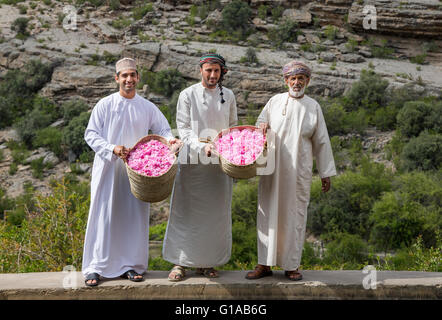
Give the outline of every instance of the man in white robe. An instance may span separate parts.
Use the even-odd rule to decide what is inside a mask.
[[[123,276],[133,281],[141,281],[148,265],[149,217],[149,204],[139,200],[132,195],[123,159],[128,156],[128,148],[132,147],[141,138],[147,135],[149,130],[156,134],[163,136],[171,143],[178,146],[180,142],[172,136],[170,127],[165,117],[155,105],[149,101],[136,94],[136,86],[139,80],[135,60],[128,58],[124,58],[117,62],[115,79],[119,86],[119,91],[100,100],[93,108],[85,134],[85,139],[88,144],[95,152],[95,156],[92,171],[90,208],[84,244],[82,271],[86,279],[86,286],[97,286],[101,277],[111,278]]]
[[[207,54],[200,59],[200,69],[202,81],[183,90],[180,94],[177,106],[177,127],[180,137],[187,149],[181,151],[181,155],[188,153],[189,157],[181,159],[172,194],[170,214],[163,246],[163,258],[175,264],[169,275],[169,281],[181,281],[185,276],[185,267],[193,267],[197,268],[196,272],[211,278],[218,276],[218,272],[213,267],[225,264],[230,259],[232,242],[231,233],[231,215],[232,179],[221,171],[219,165],[215,163],[205,164],[199,160],[209,159],[211,154],[210,145],[205,142],[201,142],[200,138],[206,140],[208,136],[213,140],[218,132],[226,128],[236,125],[237,121],[236,101],[233,92],[227,88],[223,88],[221,83],[223,76],[227,71],[224,60],[219,54]]]
[[[284,79],[289,88],[288,92],[273,96],[266,105],[257,120],[257,125],[266,130],[272,130],[275,134],[275,170],[272,175],[262,176],[259,181],[257,226],[258,232],[258,264],[255,269],[246,275],[246,279],[258,279],[272,274],[271,266],[279,266],[285,270],[285,276],[291,280],[301,280],[302,276],[299,270],[305,236],[307,217],[307,209],[309,202],[312,177],[313,156],[316,160],[316,164],[322,183],[322,191],[327,192],[330,188],[330,177],[336,175],[336,171],[330,141],[320,105],[313,99],[304,94],[305,88],[308,84],[311,76],[311,70],[302,62],[294,61],[283,67]]]

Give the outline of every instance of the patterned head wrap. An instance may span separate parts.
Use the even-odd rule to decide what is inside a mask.
[[[221,99],[221,103],[224,103],[225,101],[223,97],[222,87],[222,83],[224,76],[228,71],[225,60],[221,55],[214,53],[208,53],[203,55],[200,59],[199,64],[201,68],[205,63],[218,64],[220,65],[221,69],[221,74],[218,83],[220,90]]]
[[[124,58],[117,61],[116,66],[116,72],[117,74],[122,71],[129,69],[137,70],[136,63],[134,59],[128,58]]]
[[[307,76],[309,79],[311,76],[311,70],[307,65],[300,61],[292,61],[284,66],[282,70],[284,77],[287,77],[299,74],[303,74]]]

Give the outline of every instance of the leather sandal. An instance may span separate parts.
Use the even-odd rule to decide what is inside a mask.
[[[302,280],[303,277],[301,273],[300,273],[297,268],[296,270],[290,271],[285,271],[285,275],[289,280],[296,281]]]
[[[170,281],[181,281],[184,279],[185,275],[185,268],[181,266],[177,265],[175,265],[171,270],[169,274],[168,279]]]
[[[195,270],[196,274],[203,275],[208,278],[219,278],[218,271],[212,267],[210,268],[198,268]]]
[[[121,278],[128,279],[131,281],[135,282],[139,282],[144,280],[142,275],[138,273],[134,270],[130,270],[126,272],[121,276]],[[134,278],[137,276],[141,276],[141,278]]]
[[[91,273],[87,275],[85,279],[85,285],[90,287],[97,286],[99,284],[100,280],[100,275],[97,273]],[[90,280],[95,280],[95,283],[88,283],[88,281],[92,281]]]
[[[255,267],[254,271],[248,272],[245,278],[250,280],[259,279],[263,277],[270,276],[273,274],[273,273],[270,266],[267,266],[259,264]]]

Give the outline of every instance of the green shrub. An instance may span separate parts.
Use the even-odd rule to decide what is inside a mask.
[[[431,134],[424,130],[419,136],[411,139],[404,147],[401,154],[401,168],[407,171],[416,170],[437,170],[441,168],[442,160],[442,134]]]
[[[32,170],[32,176],[37,179],[40,179],[40,181],[43,177],[43,172],[45,168],[45,164],[43,163],[44,157],[42,157],[31,161],[30,165]]]
[[[16,122],[15,126],[19,135],[22,140],[28,147],[32,147],[32,142],[35,136],[37,130],[47,127],[54,121],[58,118],[58,112],[55,103],[50,100],[46,98],[37,96],[33,100],[33,107],[32,111],[26,113],[26,115]]]
[[[167,271],[172,269],[174,265],[174,264],[169,262],[165,260],[161,257],[156,257],[154,258],[149,258],[148,265],[148,269],[151,270],[160,270]]]
[[[384,166],[380,164],[370,162],[366,159],[362,159],[362,163],[357,172],[346,171],[338,176],[332,178],[331,190],[324,194],[321,190],[321,183],[320,179],[314,179],[311,189],[311,199],[308,211],[308,224],[309,230],[316,236],[320,236],[326,238],[326,234],[341,233],[346,233],[358,235],[367,241],[370,233],[369,215],[373,204],[381,197],[382,193],[391,190],[391,173],[385,170]]]
[[[397,128],[407,137],[416,137],[425,129],[438,133],[442,133],[442,101],[435,102],[415,101],[410,101],[405,103],[403,108],[398,112],[397,119]]]
[[[83,112],[84,112],[88,111],[89,107],[87,103],[82,100],[78,99],[74,100],[70,100],[66,102],[65,102],[61,105],[61,109],[63,114],[63,119],[68,122],[72,120],[74,117],[78,116]]]
[[[150,240],[157,241],[163,241],[164,239],[165,234],[167,226],[167,221],[164,222],[153,226],[150,226],[149,231],[149,236]]]
[[[386,107],[382,107],[377,109],[372,119],[373,124],[375,125],[377,129],[379,129],[383,131],[389,130],[393,130],[395,127],[396,123],[396,119],[398,112],[398,110],[392,106],[388,106]]]
[[[410,57],[410,61],[413,63],[420,64],[425,64],[425,62],[427,55],[425,52],[424,54],[422,54],[412,57]]]
[[[118,0],[111,0],[109,1],[109,5],[112,11],[113,9],[114,11],[120,9],[120,1]]]
[[[108,22],[110,25],[116,29],[123,29],[127,27],[132,24],[132,19],[129,18],[125,18],[121,16],[117,18],[119,19],[113,19],[112,21]]]
[[[326,25],[324,29],[324,36],[329,40],[335,40],[336,37],[338,33],[338,28],[334,26],[330,25]]]
[[[19,196],[15,198],[11,198],[7,199],[8,208],[7,217],[6,221],[9,225],[20,226],[23,220],[27,215],[27,214],[35,209],[34,188],[30,182],[26,181],[23,187],[25,192]]]
[[[304,243],[304,244],[302,256],[301,260],[301,264],[303,269],[311,269],[315,267],[317,265],[321,263],[321,259],[319,258],[319,254],[316,253],[313,245],[307,242]]]
[[[380,263],[378,269],[383,270],[402,270],[413,271],[436,272],[442,272],[442,239],[439,233],[438,236],[436,245],[429,248],[424,248],[422,237],[417,237],[414,243],[408,248],[400,249],[395,256],[387,256],[384,263]]]
[[[399,110],[403,108],[405,103],[409,101],[418,100],[421,98],[422,94],[421,92],[416,91],[413,84],[406,84],[404,86],[390,90],[387,94],[387,100],[388,106],[392,106],[396,109]]]
[[[180,91],[186,84],[184,77],[178,70],[170,68],[171,69],[162,70],[155,73],[147,70],[143,70],[140,75],[140,80],[139,87],[141,87],[147,83],[151,91],[162,95],[171,97],[175,91],[179,90]]]
[[[16,38],[21,39],[25,39],[30,36],[28,29],[27,31],[29,19],[22,17],[18,17],[20,18],[15,19],[11,26],[11,29],[17,32],[16,37]]]
[[[280,6],[276,6],[271,10],[272,18],[274,22],[278,22],[281,17],[282,17],[284,10],[284,8]]]
[[[417,236],[421,237],[426,248],[437,245],[438,234],[442,226],[441,204],[442,188],[438,178],[423,172],[411,172],[395,177],[393,184],[393,191],[385,193],[380,200],[375,203],[370,216],[370,220],[373,224],[370,241],[378,247],[386,251],[390,249],[397,249],[406,246],[410,246]]]
[[[355,52],[358,45],[358,44],[357,40],[351,39],[349,39],[347,43],[345,45],[346,49],[350,51],[351,52]]]
[[[340,266],[348,264],[348,265],[363,264],[366,260],[368,256],[368,246],[366,242],[358,235],[349,234],[345,233],[341,233],[336,235],[335,239],[330,242],[326,244],[326,248],[324,256],[324,262],[328,264],[335,265],[340,265]]]
[[[62,157],[63,155],[62,136],[63,138],[62,130],[52,127],[47,127],[37,131],[35,136],[32,142],[33,148],[46,147],[50,149],[57,157]]]
[[[268,11],[268,6],[261,4],[258,8],[258,17],[263,20],[266,20]]]
[[[384,39],[379,47],[374,45],[370,42],[369,45],[371,49],[371,52],[375,58],[380,58],[385,59],[392,58],[395,51],[394,49],[387,46],[388,42],[388,41]]]
[[[14,205],[14,201],[6,195],[6,191],[2,188],[0,186],[0,219],[3,220],[4,218],[4,211],[13,209]]]
[[[256,223],[257,203],[258,179],[252,179],[247,181],[243,180],[237,181],[234,185],[233,190],[231,212],[232,210],[232,253],[230,261],[223,269],[248,269],[253,268],[257,261]]]
[[[373,113],[380,107],[385,105],[386,101],[386,90],[389,84],[387,80],[382,79],[382,77],[371,70],[364,70],[361,71],[359,80],[352,85],[351,89],[345,97],[344,102],[344,106],[349,110],[356,110],[360,108],[364,108],[369,112]]]
[[[67,265],[73,265],[77,270],[81,270],[84,234],[87,221],[89,202],[89,198],[85,198],[70,190],[63,181],[53,188],[51,194],[45,197],[38,195],[36,199],[36,207],[22,222],[20,228],[10,224],[0,223],[0,268],[0,272],[37,272],[60,271]]]
[[[90,113],[86,112],[82,112],[80,115],[72,119],[69,123],[64,129],[63,134],[63,140],[66,145],[77,157],[84,152],[90,151],[90,147],[89,147],[84,139],[84,135],[90,118]]]
[[[34,99],[35,94],[51,79],[53,67],[42,63],[38,60],[31,60],[24,66],[22,70],[9,70],[0,81],[0,114],[2,115],[0,118],[0,129],[11,125],[20,117],[24,115],[29,111],[33,109]]]
[[[272,44],[279,48],[283,48],[284,42],[296,42],[298,33],[299,35],[301,31],[298,31],[298,23],[295,21],[289,19],[285,19],[280,23],[276,27],[269,30],[269,38]]]
[[[361,134],[363,134],[368,125],[368,118],[367,113],[365,109],[362,108],[356,111],[349,112],[345,115],[344,120],[345,129],[343,130],[346,132],[353,132]]]
[[[242,37],[246,37],[249,30],[249,20],[252,15],[252,11],[249,6],[247,2],[239,0],[233,0],[224,7],[222,11],[222,29],[232,32],[239,32]]]
[[[153,5],[154,4],[150,3],[145,4],[139,3],[139,5],[135,7],[132,11],[133,13],[133,17],[135,20],[139,20],[143,18],[148,12],[152,12],[153,10]]]
[[[345,124],[346,114],[347,114],[344,108],[341,103],[335,102],[330,103],[321,103],[323,113],[329,135],[332,136],[339,134],[347,133],[347,127]]]
[[[240,59],[240,63],[252,63],[259,64],[259,62],[256,52],[253,48],[249,47],[250,48],[247,48],[245,56],[241,57]]]

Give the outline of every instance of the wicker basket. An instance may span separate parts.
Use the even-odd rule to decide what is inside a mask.
[[[267,147],[266,143],[262,152],[258,155],[256,160],[252,163],[247,165],[237,165],[232,163],[217,152],[216,148],[214,148],[214,154],[219,157],[220,161],[220,165],[223,172],[233,178],[240,179],[248,179],[257,176],[257,161],[265,155]],[[237,129],[241,130],[246,128],[252,130],[262,130],[254,126],[247,125],[238,126],[232,127],[225,129],[218,133],[217,137],[214,139],[213,144],[223,135],[233,130]]]
[[[135,171],[126,163],[126,168],[129,179],[132,194],[138,199],[145,202],[159,202],[167,198],[170,194],[172,190],[176,173],[178,168],[176,155],[174,155],[175,159],[173,164],[169,169],[169,170],[160,176],[153,177],[142,175]],[[163,137],[158,135],[150,134],[140,139],[131,150],[137,146],[138,144],[147,142],[153,139],[157,140],[168,146],[170,146],[167,140]]]

